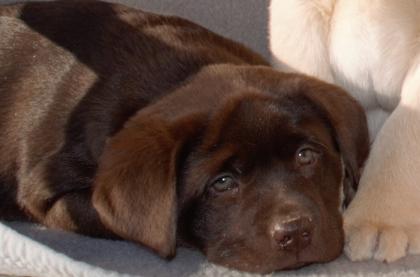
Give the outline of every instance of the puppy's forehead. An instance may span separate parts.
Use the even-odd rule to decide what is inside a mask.
[[[278,144],[291,139],[303,139],[308,136],[315,135],[314,131],[318,129],[323,129],[328,132],[326,128],[322,128],[324,125],[322,119],[314,108],[304,100],[293,97],[281,97],[254,95],[247,95],[249,96],[238,99],[225,117],[225,120],[218,126],[220,129],[218,138],[220,142],[245,143],[257,145],[266,145],[274,142]]]

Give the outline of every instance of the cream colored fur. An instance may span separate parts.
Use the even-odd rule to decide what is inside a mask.
[[[272,0],[270,8],[270,44],[273,56],[273,64],[280,69],[305,73],[342,86],[361,102],[367,112],[372,145],[370,157],[366,163],[355,199],[344,213],[344,225],[346,236],[345,252],[351,260],[375,259],[389,262],[397,260],[409,253],[420,254],[420,0]]]

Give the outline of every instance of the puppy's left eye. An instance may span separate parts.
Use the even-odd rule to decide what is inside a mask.
[[[222,175],[224,176],[217,177],[211,184],[211,188],[215,191],[219,193],[223,192],[230,191],[237,188],[238,186],[236,182],[234,180],[232,176],[228,175]]]
[[[298,150],[296,158],[299,165],[306,166],[315,163],[318,157],[318,153],[313,150],[314,149],[308,148],[300,148],[302,149]]]

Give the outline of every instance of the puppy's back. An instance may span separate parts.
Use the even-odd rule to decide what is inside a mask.
[[[18,193],[15,186],[26,178],[42,178],[53,158],[63,151],[69,160],[77,160],[82,166],[95,167],[107,137],[115,133],[131,115],[163,95],[171,92],[206,65],[218,63],[245,64],[267,64],[261,57],[238,44],[215,34],[195,24],[183,19],[147,13],[120,5],[94,1],[60,1],[56,2],[32,2],[0,7],[0,135],[0,198],[4,199],[2,191]]]

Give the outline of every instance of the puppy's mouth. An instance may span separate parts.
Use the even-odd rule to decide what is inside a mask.
[[[228,251],[222,253],[228,253],[231,255],[222,255],[219,253],[215,256],[208,256],[209,260],[214,263],[230,268],[238,270],[252,273],[267,274],[280,271],[296,270],[308,265],[329,262],[337,258],[342,253],[342,247],[329,248],[327,244],[320,247],[321,241],[316,239],[317,243],[300,251],[279,251],[279,249],[273,249],[263,252],[252,249],[242,248],[240,253]]]
[[[233,269],[246,272],[262,274],[269,274],[274,272],[296,270],[309,265],[314,264],[321,263],[325,263],[335,259],[337,256],[333,257],[331,256],[327,258],[312,257],[312,255],[304,255],[307,257],[302,257],[298,255],[291,255],[273,258],[274,254],[271,258],[264,259],[256,262],[256,256],[254,259],[250,259],[250,257],[230,257],[233,259],[208,259],[212,262],[219,265]]]
[[[298,262],[292,265],[288,266],[287,266],[284,268],[280,270],[293,270],[298,269],[310,264],[315,263],[313,262],[308,262],[298,261]]]
[[[299,269],[306,266],[317,262],[298,261],[296,262],[291,264],[284,267],[279,267],[275,265],[266,265],[262,264],[256,265],[248,265],[250,264],[242,265],[229,265],[221,263],[220,265],[230,268],[242,271],[251,273],[264,274],[270,274],[275,272],[284,271],[289,271]]]

